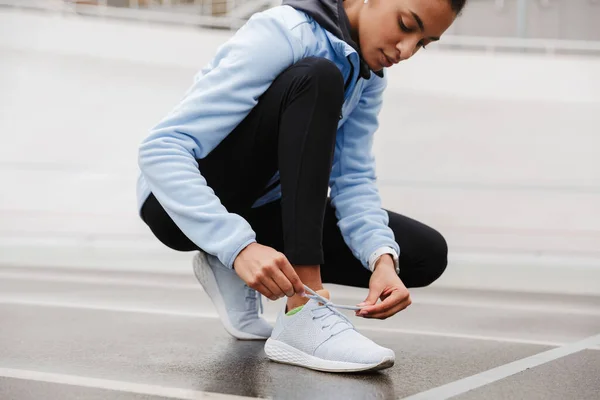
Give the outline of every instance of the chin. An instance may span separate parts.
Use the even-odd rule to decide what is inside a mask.
[[[383,70],[385,68],[380,65],[377,65],[373,67],[371,66],[370,65],[371,70],[375,72],[379,72]]]
[[[383,70],[384,69],[380,63],[378,62],[372,62],[369,60],[365,58],[364,59],[364,60],[372,71],[378,72]]]

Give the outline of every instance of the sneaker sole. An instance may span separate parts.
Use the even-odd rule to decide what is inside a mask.
[[[380,370],[392,367],[395,361],[393,357],[386,357],[376,363],[368,364],[326,360],[305,353],[285,343],[269,338],[266,342],[264,350],[270,360],[277,362],[299,366],[315,370],[327,372],[349,372],[372,371]]]
[[[242,340],[264,340],[268,338],[266,337],[244,332],[239,330],[234,327],[229,319],[227,311],[225,307],[224,301],[218,289],[216,279],[208,262],[206,255],[202,253],[200,253],[194,257],[193,266],[194,274],[210,298],[216,308],[221,321],[223,324],[226,331],[235,338]]]

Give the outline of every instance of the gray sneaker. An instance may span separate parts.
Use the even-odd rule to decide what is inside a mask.
[[[277,362],[295,365],[315,370],[331,372],[353,372],[385,369],[395,365],[395,353],[390,349],[382,347],[359,333],[349,319],[337,309],[346,309],[355,310],[359,307],[333,304],[328,298],[322,296],[305,286],[307,292],[310,299],[305,305],[286,313],[282,310],[278,317],[271,337],[266,341],[264,350],[268,358]]]
[[[247,286],[243,280],[231,269],[222,264],[217,258],[201,251],[194,257],[193,266],[195,275],[212,301],[227,332],[238,339],[247,340],[265,340],[269,338],[273,328],[268,322],[259,316],[259,310],[263,313],[261,295],[255,290]]]

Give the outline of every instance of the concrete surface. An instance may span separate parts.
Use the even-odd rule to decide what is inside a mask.
[[[196,396],[211,393],[243,396],[294,399],[329,399],[402,398],[597,334],[600,330],[599,297],[563,296],[551,298],[538,295],[495,292],[476,292],[433,288],[413,290],[414,304],[404,312],[385,321],[352,319],[360,331],[377,342],[396,350],[397,362],[393,368],[378,373],[333,375],[272,363],[265,358],[262,342],[236,341],[224,331],[208,298],[189,272],[186,276],[49,269],[0,268],[0,397],[33,399],[38,393],[46,393],[46,398],[103,398],[108,387],[114,389],[119,399],[160,398],[133,392],[140,385],[152,385],[174,398],[201,398],[178,396],[177,390],[188,390]],[[500,382],[481,388],[483,395],[467,394],[471,398],[502,399],[509,395],[513,398],[528,398],[553,392],[566,398],[586,398],[597,389],[599,351],[589,350],[544,365],[505,380],[518,379],[513,386]],[[332,297],[339,303],[355,303],[364,299],[365,290],[331,285]],[[272,322],[283,302],[266,302],[265,317]],[[7,370],[16,371],[24,377],[34,375],[31,382],[1,375]],[[34,374],[50,374],[45,383]]]
[[[429,288],[412,290],[414,305],[395,318],[384,321],[357,320],[356,324],[362,328],[373,329],[389,329],[400,332],[438,335],[463,336],[500,337],[507,341],[548,345],[557,345],[578,340],[600,331],[600,297],[563,295],[562,296],[507,292],[459,290]],[[0,305],[4,302],[11,304],[57,305],[87,309],[103,309],[115,312],[121,310],[131,310],[159,315],[197,317],[214,316],[214,311],[209,301],[190,273],[183,275],[89,271],[40,268],[4,268],[0,269]],[[357,303],[366,297],[366,289],[330,285],[337,302],[344,304]],[[267,299],[264,303],[266,316],[273,323],[281,302],[273,302]],[[526,322],[526,329],[520,324],[513,321]]]
[[[600,393],[600,353],[596,351],[583,351],[583,352],[560,359],[549,365],[541,366],[535,369],[526,371],[514,376],[480,389],[475,390],[464,395],[456,397],[457,400],[471,400],[487,398],[542,400],[559,400],[571,398],[576,398],[582,400],[597,400]]]
[[[264,342],[238,342],[226,335],[217,320],[203,318],[191,319],[187,318],[84,310],[44,309],[27,306],[0,306],[0,315],[14,327],[2,332],[2,342],[7,347],[2,353],[3,364],[19,369],[42,371],[173,387],[182,387],[205,391],[257,397],[298,398],[363,398],[377,386],[386,399],[407,395],[442,384],[527,356],[545,348],[534,345],[510,344],[500,346],[493,342],[437,338],[369,332],[368,336],[382,345],[395,349],[399,363],[390,371],[379,374],[365,374],[354,382],[351,374],[339,377],[270,362],[263,353]]]

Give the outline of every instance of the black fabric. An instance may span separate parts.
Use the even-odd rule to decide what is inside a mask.
[[[366,79],[370,79],[371,70],[363,58],[359,45],[352,39],[350,22],[343,6],[343,0],[283,0],[282,5],[288,5],[300,11],[304,12],[314,19],[320,26],[348,44],[357,51],[360,59],[360,66],[359,77]],[[384,73],[382,69],[381,71],[372,71],[380,77],[383,77]]]
[[[200,171],[228,211],[239,214],[248,221],[256,233],[258,242],[283,252],[292,263],[298,265],[321,264],[323,282],[367,288],[371,273],[355,258],[345,243],[338,227],[335,211],[327,199],[327,188],[333,155],[335,135],[343,98],[343,79],[335,65],[324,59],[308,58],[299,62],[280,75],[260,99],[256,107],[206,158],[198,160]],[[416,221],[388,211],[392,229],[401,249],[400,261],[401,277],[408,287],[426,286],[438,278],[446,267],[447,248],[443,237],[436,231]],[[157,238],[170,248],[181,251],[200,250],[181,231],[170,218],[154,196],[150,195],[141,210],[142,218]],[[282,199],[258,208],[251,208],[255,201],[263,195],[268,182],[279,169],[282,187]]]

